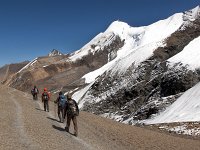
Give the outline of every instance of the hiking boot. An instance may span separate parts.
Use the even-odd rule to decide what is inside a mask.
[[[66,132],[69,132],[69,128],[67,127],[65,127]]]
[[[75,131],[74,136],[76,136],[77,138],[78,135]]]

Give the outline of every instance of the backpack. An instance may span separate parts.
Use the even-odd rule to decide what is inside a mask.
[[[49,100],[49,97],[47,92],[45,92],[42,94],[42,98],[44,101]]]
[[[63,109],[64,108],[66,103],[66,99],[64,95],[60,95],[59,98],[59,107],[60,105]]]
[[[37,94],[38,93],[38,89],[36,88],[34,88],[34,94]]]
[[[68,103],[68,114],[73,115],[71,116],[75,116],[78,115],[78,111],[75,103],[74,100],[69,100]]]
[[[31,92],[32,95],[34,95],[34,89],[32,89]]]

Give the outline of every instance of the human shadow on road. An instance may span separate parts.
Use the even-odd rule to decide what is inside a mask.
[[[53,128],[58,130],[61,131],[65,131],[65,132],[67,131],[63,128],[53,125],[52,126]]]
[[[74,134],[70,132],[65,132],[67,131],[63,128],[53,125],[52,126],[53,128],[60,131],[65,131],[63,132],[69,133],[69,134],[74,136]]]
[[[46,118],[48,119],[59,122],[57,119],[49,117]]]
[[[41,111],[45,111],[39,108],[35,108],[35,109]]]

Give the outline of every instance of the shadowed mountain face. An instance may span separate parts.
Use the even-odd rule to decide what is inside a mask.
[[[51,92],[61,90],[65,91],[73,91],[82,109],[96,114],[105,116],[125,123],[134,124],[137,120],[141,120],[149,118],[153,115],[163,110],[170,105],[184,92],[200,81],[200,72],[198,68],[194,69],[189,68],[187,63],[183,64],[180,62],[170,65],[169,60],[184,50],[192,41],[200,36],[200,15],[199,6],[194,9],[183,13],[176,14],[164,20],[145,27],[133,28],[124,23],[117,21],[111,24],[105,32],[99,34],[81,49],[71,54],[64,55],[59,53],[57,50],[52,52],[54,54],[44,57],[39,57],[29,63],[12,76],[8,75],[7,79],[4,83],[10,86],[23,91],[29,91],[36,84],[41,90],[46,86]]]

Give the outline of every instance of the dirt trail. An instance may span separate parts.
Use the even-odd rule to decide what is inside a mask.
[[[36,101],[33,101],[31,95],[4,86],[0,86],[0,103],[1,101],[0,110],[0,120],[1,118],[0,127],[0,149],[34,150],[44,150],[46,149],[51,150],[55,149],[60,150],[66,149],[81,150],[141,150],[145,149],[160,150],[166,149],[167,150],[173,150],[181,149],[179,150],[189,149],[191,150],[200,149],[200,141],[198,140],[187,139],[156,132],[133,126],[126,125],[85,112],[81,112],[78,118],[79,136],[77,137],[65,132],[64,128],[64,124],[58,122],[55,107],[52,102],[50,106],[50,112],[44,112],[42,104],[40,100]],[[73,132],[72,128],[70,132]]]

